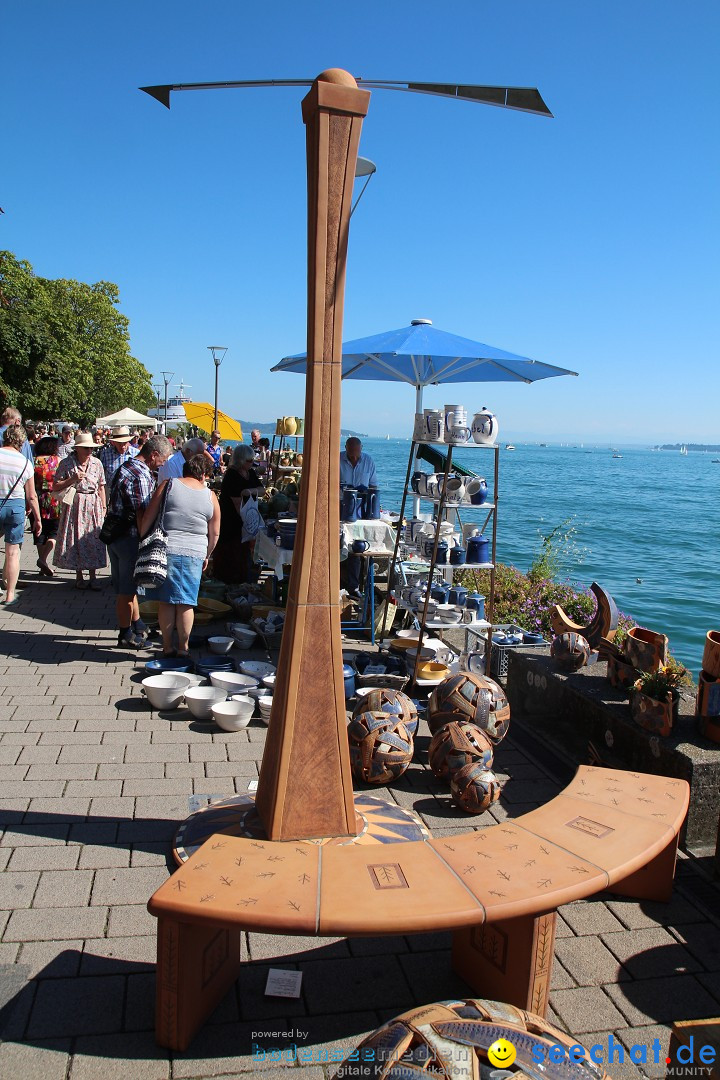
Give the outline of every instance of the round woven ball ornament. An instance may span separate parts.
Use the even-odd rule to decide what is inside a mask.
[[[591,649],[587,640],[580,634],[573,632],[569,632],[554,637],[551,646],[551,655],[555,660],[558,666],[565,670],[575,671],[586,665],[590,656]]]
[[[502,789],[502,785],[499,779],[492,770],[486,769],[480,764],[472,763],[463,766],[458,770],[450,775],[450,786],[453,802],[460,808],[468,813],[479,814],[488,809],[500,796]]]
[[[448,778],[451,774],[467,764],[478,764],[489,770],[493,763],[493,746],[489,739],[477,725],[461,721],[452,721],[442,727],[434,734],[429,747],[429,764],[434,774],[439,778]]]
[[[452,676],[436,687],[430,696],[428,710],[428,723],[433,734],[437,727],[435,714],[455,714],[456,719],[462,719],[475,724],[483,730],[495,745],[506,736],[510,719],[510,707],[504,692],[498,683],[486,676],[463,672]]]
[[[365,711],[376,712],[382,712],[396,716],[401,720],[410,735],[414,735],[418,725],[418,714],[416,706],[410,697],[400,691],[388,688],[374,688],[360,699],[352,712],[354,717]]]
[[[397,778],[405,772],[412,759],[414,747],[413,740],[401,720],[386,712],[364,711],[352,719],[348,726],[348,733],[351,768],[355,778],[371,784],[385,784]]]
[[[479,1080],[497,1068],[487,1058],[487,1050],[500,1039],[511,1042],[516,1054],[512,1065],[503,1067],[504,1074],[520,1074],[533,1080],[608,1080],[601,1065],[595,1064],[577,1041],[539,1016],[505,1003],[481,999],[457,999],[429,1004],[406,1012],[383,1025],[364,1039],[335,1075],[335,1080],[346,1080],[363,1075],[370,1075],[375,1079],[442,1077],[446,1080]],[[549,1056],[552,1047],[559,1047],[565,1053]],[[570,1055],[569,1050],[573,1045],[579,1048]]]

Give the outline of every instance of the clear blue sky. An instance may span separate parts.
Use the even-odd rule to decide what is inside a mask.
[[[305,141],[298,89],[236,90],[174,95],[170,113],[136,88],[146,84],[313,76],[333,65],[365,77],[538,86],[556,119],[415,95],[374,91],[360,149],[379,167],[352,221],[344,335],[348,339],[406,325],[415,317],[428,317],[443,329],[580,372],[580,379],[556,378],[533,386],[470,385],[427,392],[426,404],[458,401],[497,412],[505,438],[720,442],[717,84],[720,8],[715,0],[607,0],[603,3],[458,0],[445,5],[419,0],[228,2],[30,0],[4,7],[0,88],[3,100],[0,245],[30,261],[41,276],[116,281],[131,325],[132,351],[156,376],[164,368],[184,377],[195,400],[212,400],[214,371],[206,345],[230,346],[221,370],[221,407],[238,417],[261,419],[304,411],[304,379],[268,373],[275,361],[305,347]],[[406,386],[345,382],[343,423],[371,433],[411,434],[414,397]]]

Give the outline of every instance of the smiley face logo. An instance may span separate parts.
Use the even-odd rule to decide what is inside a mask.
[[[495,1041],[488,1049],[487,1054],[488,1058],[492,1065],[501,1068],[507,1068],[513,1064],[516,1058],[516,1050],[514,1046],[510,1041],[501,1038]]]

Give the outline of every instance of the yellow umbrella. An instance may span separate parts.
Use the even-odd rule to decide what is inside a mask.
[[[209,433],[214,430],[214,407],[209,403],[186,403],[182,404],[188,422]],[[218,418],[217,429],[224,440],[243,441],[243,435],[240,423],[222,411],[218,410]]]

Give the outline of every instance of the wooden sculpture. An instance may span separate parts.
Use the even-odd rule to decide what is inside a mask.
[[[340,617],[339,534],[339,466],[343,296],[351,198],[362,120],[367,111],[370,93],[359,90],[349,73],[334,68],[321,74],[302,104],[307,133],[308,189],[308,325],[303,492],[300,504],[285,621],[270,723],[255,803],[270,840],[281,840],[353,835],[357,832],[347,736]]]
[[[618,611],[612,596],[594,581],[590,587],[597,600],[597,609],[590,623],[586,627],[576,623],[569,618],[559,604],[554,607],[552,618],[552,629],[556,635],[574,632],[582,635],[587,641],[592,649],[597,649],[601,644],[601,640],[612,641],[617,630],[618,620]]]

